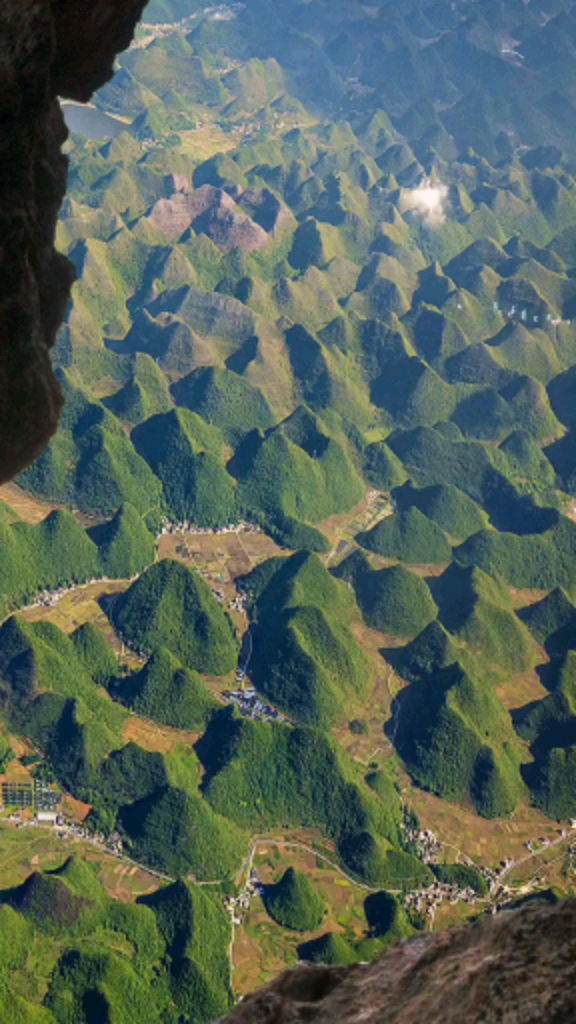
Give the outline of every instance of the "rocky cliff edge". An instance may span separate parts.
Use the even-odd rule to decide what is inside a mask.
[[[67,180],[67,161],[60,151],[67,135],[57,96],[86,102],[94,91],[112,77],[115,54],[128,46],[146,0],[0,0],[0,483],[10,478],[39,455],[57,426],[62,400],[59,386],[53,374],[49,354],[65,312],[74,273],[71,263],[54,249],[56,223]]]
[[[415,937],[395,945],[377,963],[344,968],[301,965],[243,1001],[222,1024],[576,1024],[576,899],[571,898],[554,905],[538,903],[482,919],[473,925]]]

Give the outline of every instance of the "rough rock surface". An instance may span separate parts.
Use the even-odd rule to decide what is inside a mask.
[[[191,227],[196,234],[204,234],[223,251],[239,248],[247,252],[257,251],[266,246],[276,229],[289,221],[290,213],[268,190],[250,189],[239,197],[237,202],[222,189],[206,184],[195,190],[188,189],[185,177],[173,175],[174,189],[173,194],[156,202],[148,214],[148,220],[152,227],[160,231],[172,242],[176,241]],[[259,216],[265,220],[266,228],[256,221],[254,215]]]
[[[267,987],[244,1000],[225,1020],[227,1024],[573,1024],[576,1020],[576,899],[569,899],[552,906],[539,903],[482,920],[471,926],[414,937],[393,947],[376,964],[346,968],[302,966],[281,976]]]
[[[40,453],[57,426],[62,400],[60,390],[52,371],[49,352],[64,315],[74,275],[73,266],[53,248],[57,217],[66,188],[67,162],[60,149],[68,134],[56,96],[87,101],[95,90],[111,77],[115,55],[128,45],[146,0],[0,0],[0,483],[12,477]]]

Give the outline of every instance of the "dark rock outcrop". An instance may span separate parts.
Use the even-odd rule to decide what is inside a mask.
[[[373,965],[344,968],[300,966],[246,999],[225,1020],[225,1024],[569,1024],[576,1021],[576,899],[569,899],[552,906],[539,903],[483,919],[474,925],[418,936],[398,944]]]
[[[63,318],[74,278],[73,266],[53,246],[59,209],[66,189],[67,161],[60,151],[67,135],[57,96],[84,101],[112,76],[115,55],[128,45],[146,0],[0,0],[0,480],[7,480],[38,456],[55,430],[62,403],[60,390],[52,371],[49,352]]]

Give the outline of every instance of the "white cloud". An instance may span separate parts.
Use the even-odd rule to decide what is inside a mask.
[[[438,227],[446,221],[446,207],[449,189],[445,184],[433,184],[430,179],[425,179],[420,185],[412,189],[402,189],[400,203],[401,212],[413,211],[423,218],[430,227]]]

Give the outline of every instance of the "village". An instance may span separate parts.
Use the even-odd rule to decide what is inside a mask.
[[[214,536],[220,536],[228,534],[237,534],[241,533],[254,534],[259,534],[263,532],[262,528],[259,524],[243,521],[237,524],[229,524],[219,527],[203,527],[195,524],[188,520],[184,520],[180,522],[174,522],[166,518],[162,522],[160,531],[157,535],[158,538],[162,536],[185,533],[191,535]]]
[[[219,527],[201,527],[188,520],[180,522],[173,522],[166,518],[162,523],[160,530],[156,536],[156,540],[168,535],[185,534],[192,536],[219,536],[244,533],[254,535],[263,533],[263,529],[259,524],[243,521],[237,524],[230,524]],[[29,603],[22,607],[20,611],[26,611],[38,608],[53,608],[67,595],[95,584],[112,582],[111,578],[105,575],[98,575],[80,582],[72,581],[53,588],[45,588],[34,596]],[[240,610],[244,607],[245,599],[240,596],[229,606],[234,609]],[[212,591],[219,601],[224,601],[224,594],[220,591]],[[210,578],[210,573],[201,570],[200,575],[206,578]],[[128,582],[133,582],[136,577],[132,577]]]
[[[565,841],[572,830],[576,830],[576,819],[571,819],[568,828],[564,827],[559,830],[556,838],[527,841],[524,845],[532,850],[526,857],[516,861],[510,857],[502,860],[496,868],[473,864],[467,857],[463,863],[476,868],[486,881],[488,891],[483,895],[469,885],[437,880],[429,886],[408,891],[392,890],[400,899],[408,912],[426,921],[428,928],[433,929],[436,910],[443,905],[455,906],[461,903],[471,906],[478,906],[480,913],[489,911],[493,915],[519,898],[536,893],[540,887],[537,878],[533,877],[521,885],[506,884],[504,878],[511,870],[542,851]],[[255,847],[248,862],[248,874],[245,884],[237,894],[226,896],[223,902],[234,926],[241,926],[244,914],[249,910],[253,897],[262,895],[263,885],[259,880],[258,871],[251,865]],[[439,858],[445,847],[429,829],[421,829],[409,823],[409,817],[405,810],[403,829],[405,840],[413,844],[423,862],[433,865],[440,864]],[[567,847],[567,856],[576,858],[576,838]]]
[[[242,716],[257,721],[264,721],[269,720],[289,723],[289,719],[272,706],[263,701],[253,686],[248,686],[235,690],[224,691],[221,695],[226,702],[234,705]],[[237,682],[243,684],[245,676],[240,670],[237,674]]]
[[[60,840],[81,840],[117,857],[126,856],[120,834],[115,831],[109,835],[93,830],[85,824],[72,820],[64,809],[63,795],[53,783],[46,782],[43,778],[37,777],[31,782],[13,782],[3,781],[0,786],[1,801],[0,810],[9,812],[4,820],[17,829],[32,828],[49,829]]]
[[[405,908],[419,915],[433,917],[436,908],[445,901],[453,905],[462,902],[471,905],[481,902],[486,903],[488,899],[479,896],[472,887],[461,887],[455,883],[447,883],[437,882],[424,889],[406,893],[404,901]]]
[[[413,846],[417,856],[426,864],[436,864],[443,847],[431,830],[427,829],[423,830],[411,824],[409,818],[405,815],[403,822],[403,830],[405,841]]]
[[[258,877],[258,872],[253,866],[250,870],[244,889],[236,896],[226,896],[223,901],[224,906],[230,915],[231,921],[234,926],[238,926],[242,924],[242,919],[241,912],[249,910],[252,898],[257,895],[262,895],[264,888]]]
[[[488,891],[483,895],[470,885],[438,880],[428,886],[407,891],[393,890],[409,913],[426,921],[429,928],[433,928],[436,911],[443,905],[454,906],[461,903],[495,914],[517,899],[539,891],[537,873],[522,884],[506,883],[506,876],[515,868],[546,850],[565,842],[576,829],[576,819],[570,819],[568,826],[561,827],[554,838],[543,837],[525,842],[526,856],[517,860],[505,858],[494,868],[474,864],[467,858],[460,862],[476,868],[486,881]],[[108,835],[94,830],[84,823],[72,821],[64,811],[62,795],[54,784],[37,777],[32,783],[3,781],[0,786],[3,809],[10,811],[7,821],[15,828],[49,828],[61,841],[83,841],[109,854],[133,863],[119,833],[115,831]],[[223,903],[234,926],[240,926],[252,900],[263,893],[263,887],[252,861],[255,846],[250,857],[245,884],[236,894],[224,897]],[[422,861],[430,865],[438,865],[445,846],[430,829],[422,829],[410,821],[409,814],[405,813],[403,828],[405,840],[411,844]],[[252,717],[284,718],[261,700],[252,686],[244,690],[230,691],[225,696]],[[576,859],[576,837],[567,844],[566,854]]]
[[[471,905],[479,903],[490,906],[494,914],[522,895],[535,891],[539,884],[534,878],[520,888],[505,882],[505,878],[513,869],[538,854],[564,842],[572,830],[576,830],[576,819],[570,819],[569,826],[560,828],[555,838],[541,837],[537,840],[526,840],[524,846],[529,851],[527,856],[518,860],[509,857],[504,859],[494,868],[474,864],[466,857],[465,863],[476,868],[485,879],[488,889],[487,896],[481,896],[469,886],[461,886],[454,882],[437,882],[420,890],[413,890],[405,894],[405,907],[433,920],[436,909],[444,902],[454,905],[461,902]],[[421,829],[412,824],[406,815],[403,824],[405,840],[412,844],[417,855],[425,864],[437,865],[444,846],[430,829]],[[567,852],[570,856],[576,855],[576,840],[568,845]]]
[[[81,583],[73,582],[69,583],[53,588],[47,588],[36,595],[30,603],[22,607],[19,611],[28,611],[39,607],[46,608],[53,608],[67,595],[81,589],[85,589],[94,584],[111,582],[110,577],[104,576],[92,577]]]

